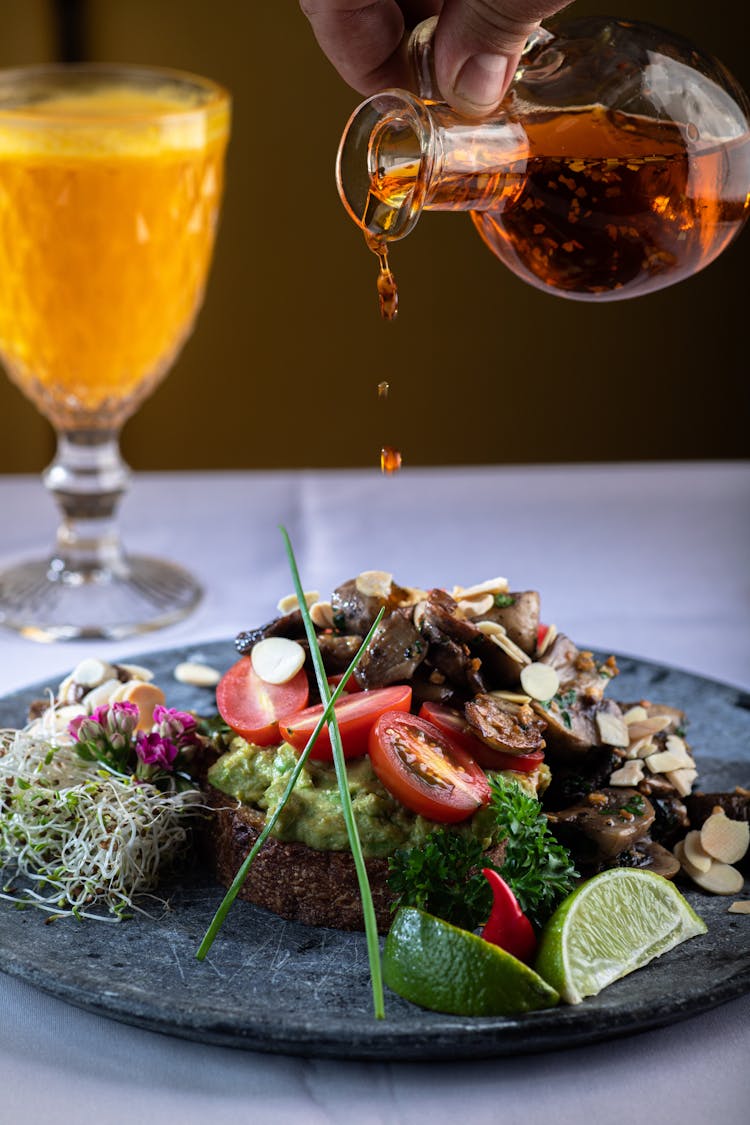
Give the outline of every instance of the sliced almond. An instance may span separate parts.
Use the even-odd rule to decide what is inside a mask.
[[[191,661],[179,663],[174,669],[174,677],[179,682],[193,686],[210,688],[217,685],[221,678],[221,673],[216,669],[204,663]]]
[[[325,629],[333,628],[333,611],[332,604],[328,601],[316,601],[310,607],[310,615],[313,622],[318,628]]]
[[[506,636],[506,630],[504,626],[497,622],[489,620],[476,622],[476,627],[485,635],[489,637],[498,636]]]
[[[626,724],[630,725],[631,723],[645,721],[648,717],[648,713],[644,707],[640,705],[637,705],[632,707],[624,713],[623,718]]]
[[[139,708],[139,717],[137,729],[142,730],[150,730],[153,724],[153,712],[156,705],[164,705],[165,701],[164,693],[156,684],[134,680],[124,685],[121,700],[133,703]]]
[[[557,627],[553,624],[548,625],[541,643],[537,647],[537,657],[543,656],[551,646],[558,634]]]
[[[458,601],[458,607],[468,618],[475,618],[484,615],[492,609],[494,602],[494,598],[492,594],[486,594],[468,598],[461,597]]]
[[[606,711],[597,711],[596,716],[596,722],[599,733],[600,740],[603,744],[621,748],[627,748],[630,742],[628,728],[621,717]]]
[[[277,604],[277,608],[280,614],[285,615],[291,613],[299,608],[299,602],[296,594],[293,593],[281,598]],[[309,607],[320,599],[320,593],[317,591],[303,591],[305,602]]]
[[[126,664],[118,663],[117,669],[124,671],[129,679],[134,679],[149,682],[153,680],[154,674],[152,670],[144,666],[133,664]]]
[[[112,678],[105,681],[87,693],[84,699],[85,706],[90,713],[98,707],[102,706],[114,701],[116,696],[120,689],[126,686],[118,679]]]
[[[253,647],[250,654],[253,668],[258,677],[265,682],[276,685],[288,682],[300,671],[305,661],[305,650],[295,641],[281,637],[270,637],[262,640]]]
[[[683,842],[684,853],[685,857],[697,870],[705,872],[710,868],[713,861],[712,857],[702,847],[700,832],[696,830],[693,830],[688,833]]]
[[[491,697],[508,702],[515,703],[521,705],[528,704],[532,701],[530,696],[522,693],[500,690],[495,690],[488,693]]]
[[[521,671],[520,676],[521,685],[527,695],[538,701],[545,702],[551,699],[559,690],[560,685],[559,676],[556,669],[550,665],[537,662],[532,662],[524,667]]]
[[[626,756],[629,758],[638,758],[643,759],[648,757],[653,754],[659,752],[656,744],[651,737],[647,736],[646,737],[630,742],[628,747]]]
[[[693,783],[697,777],[697,769],[682,768],[672,771],[667,771],[665,776],[677,791],[680,796],[685,797],[689,795],[692,789]]]
[[[355,581],[357,591],[364,596],[386,599],[390,596],[393,583],[393,577],[391,573],[380,570],[370,570],[359,573]]]
[[[503,577],[497,577],[468,587],[454,586],[452,593],[454,599],[467,599],[478,595],[489,594],[491,595],[509,592],[509,585],[507,579]]]
[[[719,862],[713,862],[708,872],[689,873],[692,880],[701,888],[715,894],[722,895],[734,895],[741,891],[744,885],[744,878],[741,872],[732,866]]]
[[[750,914],[750,899],[745,900],[739,900],[732,903],[728,908],[728,912],[739,914]]]
[[[626,762],[623,766],[613,772],[610,777],[609,782],[610,786],[618,786],[635,787],[643,778],[643,763],[639,760],[632,760]]]
[[[429,593],[421,588],[409,587],[398,587],[390,593],[392,597],[395,593],[395,601],[398,606],[403,607],[415,606],[417,603],[425,601]]]
[[[518,664],[522,666],[532,664],[531,658],[510,639],[504,632],[498,633],[493,632],[487,634],[491,642],[495,644],[499,647]]]
[[[684,739],[674,734],[671,734],[666,737],[666,749],[673,753],[683,755],[690,764],[694,764],[687,745]]]
[[[700,831],[701,842],[704,850],[715,859],[727,864],[733,864],[741,859],[747,851],[750,843],[750,823],[731,819],[723,812],[713,813],[704,823]]]
[[[414,607],[412,618],[414,624],[417,629],[420,629],[423,621],[426,610],[426,601],[419,601]]]
[[[673,847],[673,853],[680,863],[684,871],[693,879],[705,873],[693,865],[686,855],[684,841],[680,841]]]
[[[672,722],[672,717],[667,715],[654,715],[641,720],[635,720],[628,725],[630,739],[633,740],[648,736],[652,736],[659,733],[667,728]]]
[[[72,673],[73,681],[85,687],[93,688],[114,676],[114,670],[110,664],[96,658],[86,658],[78,663]]]
[[[680,753],[668,750],[649,755],[646,760],[649,769],[654,773],[667,773],[685,768],[689,769],[693,768],[694,764],[692,760],[684,751]]]

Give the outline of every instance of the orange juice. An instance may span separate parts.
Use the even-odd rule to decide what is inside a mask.
[[[189,332],[203,293],[212,251],[222,189],[224,152],[228,131],[228,101],[217,96],[209,107],[192,104],[178,89],[103,85],[57,94],[23,107],[0,108],[0,352],[10,376],[58,428],[113,428],[129,416],[168,369]]]

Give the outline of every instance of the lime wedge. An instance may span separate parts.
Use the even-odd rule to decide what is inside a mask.
[[[398,911],[385,943],[383,959],[383,979],[394,992],[416,1004],[435,1011],[465,1016],[485,1016],[508,1015],[554,1006],[559,1000],[557,993],[533,970],[503,950],[473,934],[415,908],[407,907]]]
[[[617,868],[605,871],[584,883],[562,902],[544,928],[536,961],[536,969],[560,994],[565,1001],[574,1005],[586,997],[598,994],[604,987],[646,964],[675,946],[706,931],[706,926],[671,882],[656,874],[638,869]]]

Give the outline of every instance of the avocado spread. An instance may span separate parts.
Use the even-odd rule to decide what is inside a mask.
[[[367,756],[346,762],[352,803],[364,855],[368,858],[387,857],[400,848],[418,847],[440,825],[408,810],[390,795],[374,773]],[[273,835],[284,841],[301,843],[320,851],[348,851],[349,845],[334,767],[329,763],[308,760],[273,830]],[[279,803],[297,759],[297,752],[287,742],[275,747],[260,747],[236,736],[229,748],[208,771],[208,780],[218,790],[268,813],[273,812]],[[468,820],[454,826],[454,830],[476,836],[485,850],[497,842],[494,816],[488,808],[482,808]],[[504,776],[515,778],[535,797],[545,766],[531,774],[503,771]]]

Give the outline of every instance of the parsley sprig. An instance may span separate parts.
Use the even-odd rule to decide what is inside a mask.
[[[483,866],[498,870],[514,892],[521,908],[535,926],[541,927],[561,900],[573,889],[577,874],[568,852],[552,835],[538,801],[525,792],[517,782],[498,776],[491,778],[491,806],[496,818],[497,836],[506,838],[505,857],[500,868],[487,858],[478,839],[449,829],[436,829],[422,847],[398,851],[390,860],[389,886],[397,897],[397,906],[416,906],[465,929],[474,930],[485,923],[492,907],[492,891],[481,873]]]

